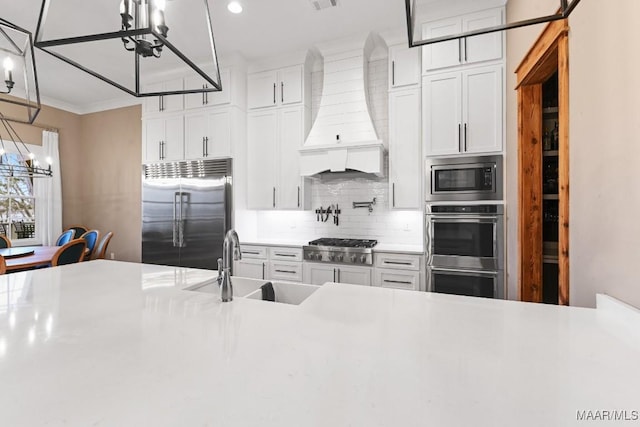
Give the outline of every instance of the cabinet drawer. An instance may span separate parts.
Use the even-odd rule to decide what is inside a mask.
[[[267,275],[269,267],[268,262],[259,260],[241,260],[237,261],[234,261],[234,265],[233,276],[244,277],[248,278],[261,279],[268,279]]]
[[[376,268],[374,272],[375,275],[374,286],[389,288],[409,290],[419,290],[420,286],[420,271],[404,271],[381,269]]]
[[[421,256],[419,255],[391,254],[381,253],[375,253],[374,255],[376,267],[391,269],[410,270],[419,271],[421,264]]]
[[[302,263],[298,262],[274,261],[270,261],[270,271],[269,278],[272,280],[282,280],[294,282],[301,282],[303,275],[302,267]]]
[[[303,257],[303,253],[302,248],[287,248],[276,247],[268,249],[270,260],[286,261],[292,262],[293,261],[298,262],[302,261]]]
[[[267,248],[259,246],[241,245],[241,250],[242,258],[253,259],[267,259]]]

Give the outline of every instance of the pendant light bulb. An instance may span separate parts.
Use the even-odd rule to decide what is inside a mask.
[[[48,157],[45,158],[45,160],[48,165],[52,165],[52,158],[48,156]]]
[[[35,157],[34,153],[29,153],[28,156],[30,160],[34,160],[35,158]]]
[[[9,57],[8,57],[4,60],[3,65],[5,71],[13,71],[14,65],[14,64],[13,60]]]
[[[229,2],[227,7],[230,12],[236,14],[238,14],[242,12],[243,10],[243,8],[240,2],[234,0],[234,1]]]

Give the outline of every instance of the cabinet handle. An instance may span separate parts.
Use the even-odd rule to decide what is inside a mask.
[[[276,205],[276,189],[277,188],[273,187],[273,206],[275,209]]]
[[[246,254],[259,255],[260,253],[256,251],[242,251],[243,254]]]
[[[205,139],[205,137],[202,137],[202,156],[205,157],[206,157]]]
[[[161,111],[164,111],[165,110],[164,97],[165,96],[161,96]]]
[[[202,104],[204,105],[206,104],[205,99],[205,92],[202,92]],[[205,89],[205,85],[202,85],[202,89]]]
[[[382,263],[386,264],[397,265],[402,265],[411,266],[412,264],[411,262],[407,262],[393,261],[385,261]]]
[[[392,183],[392,207],[395,207],[395,183]]]
[[[162,141],[159,141],[159,160],[162,160]]]
[[[276,83],[274,83],[273,86],[273,104],[276,104]]]
[[[300,188],[298,185],[297,190],[297,207],[300,207],[301,205]]]
[[[276,269],[275,272],[282,273],[296,274],[297,273],[296,271],[286,270],[282,270]]]
[[[336,270],[334,267],[333,272],[333,282],[336,282]]]
[[[464,41],[464,59],[466,63],[468,59],[467,58],[467,39],[465,36]]]
[[[262,266],[262,278],[264,281],[265,277],[265,264],[263,261]]]
[[[337,270],[337,282],[340,283],[341,279],[341,272],[339,268],[335,270]]]
[[[387,283],[401,284],[405,284],[412,285],[413,283],[408,281],[404,281],[390,280],[384,279],[383,281]]]
[[[161,96],[158,96],[158,111],[162,111],[161,98]]]
[[[275,253],[274,255],[278,256],[287,257],[296,257],[296,255],[294,254],[289,254]]]
[[[458,39],[459,43],[459,63],[462,63],[462,43],[461,39]]]
[[[205,92],[205,102],[208,106],[209,101],[208,100],[208,96],[209,92]],[[205,89],[208,89],[208,85],[206,83],[205,85]]]
[[[461,125],[459,122],[458,127],[458,143],[459,151],[462,151],[462,138],[461,134],[462,132]]]
[[[281,82],[281,103],[284,103],[284,84],[285,83]]]
[[[466,153],[467,149],[467,123],[465,123],[464,126],[464,150]]]
[[[396,85],[395,84],[395,61],[392,61],[392,86]]]
[[[209,155],[208,150],[208,139],[209,141],[208,137],[205,137],[205,143],[206,157],[210,156]]]

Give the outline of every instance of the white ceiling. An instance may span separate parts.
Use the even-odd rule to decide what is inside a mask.
[[[308,0],[240,0],[245,10],[241,15],[234,15],[226,10],[227,0],[208,0],[211,8],[215,40],[219,55],[237,52],[243,55],[249,61],[305,49],[317,43],[336,39],[358,33],[401,28],[405,26],[405,4],[403,0],[338,0],[338,7],[317,11],[313,8]],[[78,112],[97,110],[100,106],[121,105],[138,102],[133,97],[38,50],[36,56],[42,97],[44,102]],[[61,3],[69,3],[69,10],[75,11],[66,21],[70,26],[74,22],[68,19],[113,20],[118,24],[119,0],[52,0],[52,7],[63,7]],[[35,33],[41,0],[0,0],[0,16]],[[82,53],[88,61],[108,65],[113,64],[114,58],[102,56],[100,49],[85,49]],[[90,3],[92,11],[112,7],[114,16],[109,17],[107,13],[97,12],[91,19],[78,17],[78,11],[86,8]],[[176,18],[167,16],[168,24]],[[50,24],[55,14],[50,13]],[[166,8],[169,15],[171,2]]]

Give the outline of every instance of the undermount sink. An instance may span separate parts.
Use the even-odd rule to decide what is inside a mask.
[[[320,288],[320,286],[280,282],[272,282],[275,296],[275,302],[295,305],[299,305]],[[259,289],[254,292],[246,295],[246,299],[262,300],[262,290]]]
[[[263,284],[267,283],[267,281],[262,279],[255,279],[233,276],[232,279],[233,292],[235,297],[244,297],[260,289]],[[220,289],[216,279],[211,279],[186,288],[184,290],[193,291],[220,295]]]

